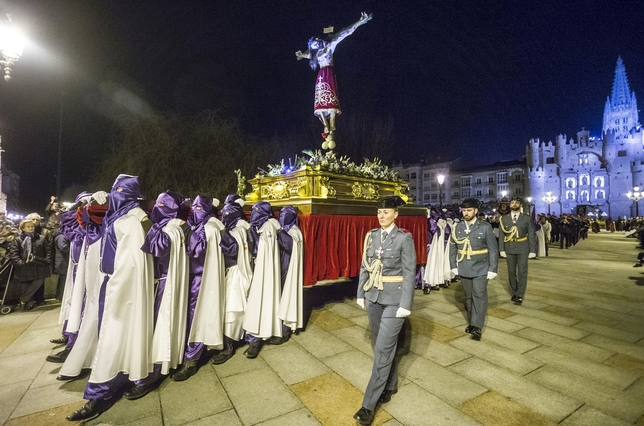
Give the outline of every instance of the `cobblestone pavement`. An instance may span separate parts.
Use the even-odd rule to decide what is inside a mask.
[[[633,268],[637,253],[635,240],[603,232],[565,251],[551,246],[549,257],[530,261],[528,290],[522,307],[509,302],[505,261],[501,262],[499,276],[489,284],[489,313],[480,343],[466,336],[460,283],[426,296],[417,291],[406,334],[407,354],[400,359],[400,389],[390,402],[379,408],[374,425],[402,425],[644,425],[644,268]],[[352,296],[343,299],[342,292],[352,294],[355,282],[305,290],[305,297],[312,309],[306,329],[281,346],[265,346],[256,360],[246,359],[240,351],[223,366],[204,365],[194,377],[184,382],[165,381],[158,390],[137,401],[121,400],[89,425],[122,425],[356,425],[352,416],[360,407],[372,364],[367,318]],[[61,365],[45,362],[45,356],[58,351],[48,340],[60,335],[57,306],[52,302],[31,312],[16,312],[0,317],[0,425],[70,425],[64,417],[81,406],[86,379],[64,384],[55,380]],[[317,301],[335,297],[338,301],[321,304]]]

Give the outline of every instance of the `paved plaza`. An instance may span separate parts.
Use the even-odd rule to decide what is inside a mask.
[[[523,307],[509,303],[505,262],[501,260],[499,276],[489,284],[489,312],[481,342],[474,342],[464,332],[463,295],[460,283],[426,296],[417,290],[405,337],[405,353],[400,360],[401,379],[397,395],[377,410],[375,425],[623,425],[644,423],[644,268],[632,268],[637,256],[636,240],[602,232],[565,251],[551,246],[549,257],[530,261],[528,288]],[[239,350],[231,360],[221,366],[204,365],[194,377],[184,382],[165,381],[158,390],[137,401],[121,400],[89,425],[355,425],[352,415],[359,409],[372,365],[367,316],[355,303],[354,282],[305,290],[308,321],[307,328],[282,346],[265,346],[256,360],[246,359]],[[16,312],[0,317],[0,425],[72,425],[64,417],[82,406],[86,379],[64,384],[55,380],[61,365],[45,362],[46,356],[59,351],[48,341],[60,335],[59,306],[53,301],[30,312]]]

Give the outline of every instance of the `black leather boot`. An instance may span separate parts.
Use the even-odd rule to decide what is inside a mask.
[[[225,336],[224,339],[224,349],[220,351],[212,357],[211,363],[216,365],[223,364],[233,356],[235,352],[235,345],[233,340]]]
[[[186,380],[198,372],[198,366],[196,361],[185,361],[179,370],[172,375],[172,380],[177,381],[182,381]]]
[[[252,359],[256,358],[258,355],[260,351],[261,347],[261,341],[256,341],[258,342],[251,342],[249,343],[249,347],[245,350],[244,354],[247,358]]]

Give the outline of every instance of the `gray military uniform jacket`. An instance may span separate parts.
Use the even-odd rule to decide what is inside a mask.
[[[361,267],[357,295],[358,299],[365,298],[371,302],[386,305],[395,305],[411,311],[415,286],[416,262],[416,254],[413,240],[411,234],[394,226],[381,245],[381,228],[370,231],[372,241],[366,252],[367,261],[371,264],[379,255],[382,263],[382,276],[402,276],[402,282],[383,282],[383,290],[378,290],[375,285],[365,292],[363,286],[369,280],[370,276],[363,263]]]
[[[527,215],[523,214],[519,214],[516,225],[512,221],[511,214],[501,216],[500,221],[499,246],[499,251],[509,254],[523,254],[536,253],[537,247],[535,231],[531,218]],[[517,231],[511,231],[516,226]]]
[[[450,269],[457,269],[460,276],[471,278],[479,276],[487,276],[487,272],[492,272],[497,273],[498,265],[499,252],[495,235],[490,224],[477,219],[469,228],[469,234],[467,228],[465,221],[460,221],[456,226],[450,237]]]

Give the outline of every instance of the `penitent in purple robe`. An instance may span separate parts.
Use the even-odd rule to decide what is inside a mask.
[[[172,242],[169,235],[162,230],[167,225],[169,221],[177,217],[181,205],[183,200],[180,195],[170,191],[167,191],[159,195],[150,215],[153,224],[147,235],[141,250],[153,256],[154,266],[155,291],[154,312],[154,324],[156,324],[165,288],[169,264],[171,247]],[[161,378],[161,364],[155,363],[153,372],[143,379],[134,382],[138,386],[143,386],[153,384]]]
[[[191,207],[191,215],[188,221],[192,231],[187,248],[188,255],[190,259],[190,283],[188,301],[186,336],[186,346],[184,354],[184,360],[191,361],[199,360],[205,348],[203,342],[189,342],[189,336],[193,320],[200,290],[207,248],[207,239],[205,229],[205,225],[212,217],[216,217],[216,210],[213,206],[212,198],[199,195],[195,199]]]
[[[140,188],[137,176],[119,175],[116,180],[108,197],[109,203],[102,225],[101,257],[100,270],[106,275],[99,292],[99,311],[98,315],[99,345],[102,337],[100,331],[104,312],[107,287],[110,277],[115,271],[114,267],[117,245],[114,224],[117,220],[139,206]],[[86,386],[84,398],[88,400],[106,400],[117,396],[121,390],[128,382],[128,374],[120,373],[108,381],[94,382],[91,375]]]
[[[59,214],[60,224],[60,231],[70,242],[70,263],[71,271],[68,272],[61,308],[61,319],[63,322],[63,328],[62,335],[67,337],[67,348],[73,347],[77,337],[77,333],[67,332],[67,316],[70,308],[71,298],[74,283],[76,279],[78,264],[80,259],[85,230],[80,224],[77,219],[77,210],[70,210]],[[88,193],[80,193],[76,199],[77,202]]]

